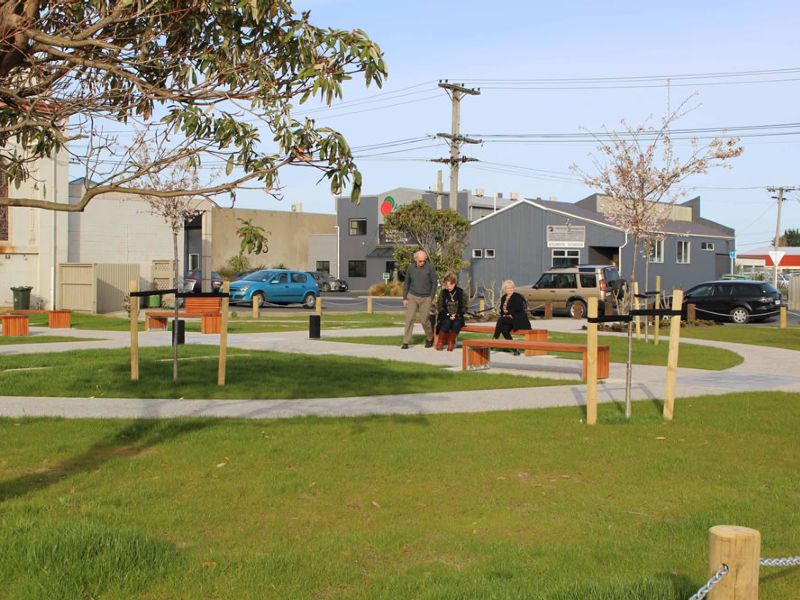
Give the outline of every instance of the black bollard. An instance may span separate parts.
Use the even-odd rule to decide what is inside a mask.
[[[321,315],[309,315],[309,339],[320,339],[321,327]]]
[[[185,344],[185,320],[181,319],[177,320],[172,319],[172,338],[174,342],[175,336],[175,324],[177,323],[177,345]]]

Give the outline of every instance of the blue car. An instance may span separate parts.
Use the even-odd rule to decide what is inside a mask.
[[[270,269],[253,272],[247,275],[242,279],[230,283],[230,303],[251,303],[256,298],[260,306],[264,306],[267,302],[282,305],[293,303],[302,303],[305,308],[313,308],[320,293],[317,285],[312,276],[308,273],[289,270]]]

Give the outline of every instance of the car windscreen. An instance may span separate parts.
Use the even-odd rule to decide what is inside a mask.
[[[242,280],[249,281],[260,281],[264,280],[268,278],[271,272],[269,271],[257,271],[244,277]]]
[[[615,281],[619,279],[619,274],[617,269],[612,267],[607,267],[603,269],[603,275],[607,285],[611,285]]]
[[[760,284],[761,293],[766,294],[772,295],[779,294],[779,290],[771,284],[767,283]]]

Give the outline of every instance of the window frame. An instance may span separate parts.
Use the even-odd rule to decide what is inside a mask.
[[[704,251],[715,251],[715,243],[713,242],[701,242],[701,250]]]
[[[687,240],[676,240],[676,264],[691,264],[691,242]],[[680,250],[682,243],[685,250],[682,254]]]
[[[348,260],[348,278],[367,278],[367,260]],[[363,275],[353,272],[353,267],[357,265],[363,265]]]
[[[650,247],[650,255],[648,256],[648,260],[650,264],[664,264],[664,239],[660,240],[656,240]]]
[[[479,259],[483,258],[483,249],[479,248],[473,248],[472,251],[472,258],[475,259]]]
[[[495,259],[496,255],[495,249],[493,248],[488,248],[483,250],[484,258],[489,259]]]
[[[349,218],[348,221],[348,228],[349,236],[358,237],[367,235],[367,218]],[[359,233],[357,230],[354,234],[354,225],[359,223],[363,223],[363,233]]]
[[[566,267],[572,267],[580,264],[580,249],[551,249],[551,268]],[[556,258],[564,259],[565,262],[558,264],[555,263]],[[562,254],[557,257],[557,253],[564,253]],[[574,260],[574,263],[569,261]]]
[[[327,273],[330,276],[330,261],[315,261],[316,265],[315,271]]]

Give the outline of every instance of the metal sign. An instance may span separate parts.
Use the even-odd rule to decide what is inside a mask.
[[[729,258],[731,259],[735,259],[736,257],[736,252],[734,251],[730,251],[729,254]]]
[[[389,281],[391,277],[390,273],[384,272],[383,275],[383,280],[387,282]]]
[[[585,226],[565,225],[548,225],[546,233],[547,237],[547,248],[583,248],[585,245],[585,235],[586,231]]]
[[[778,266],[786,253],[783,251],[771,251],[767,253],[772,261],[773,265]]]

